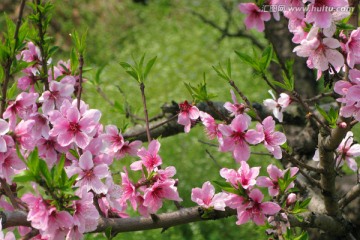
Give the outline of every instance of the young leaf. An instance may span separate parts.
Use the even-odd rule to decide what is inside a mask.
[[[261,72],[261,70],[257,60],[252,58],[252,57],[246,54],[236,51],[235,52],[242,61],[253,68],[255,70],[259,72]]]
[[[271,45],[269,45],[269,46],[265,48],[260,59],[259,64],[262,71],[265,71],[268,67],[271,61],[273,54],[273,49]]]
[[[155,57],[149,60],[145,68],[144,75],[145,80],[148,74],[152,68],[157,58],[157,56],[155,56]]]

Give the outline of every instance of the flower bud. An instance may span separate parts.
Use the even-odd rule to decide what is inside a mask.
[[[347,127],[347,123],[345,122],[342,122],[338,123],[338,126],[343,129],[345,129]]]
[[[296,194],[292,193],[290,193],[287,198],[286,201],[286,205],[289,206],[295,202],[296,200]]]

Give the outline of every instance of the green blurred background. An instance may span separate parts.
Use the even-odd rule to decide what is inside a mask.
[[[106,66],[100,76],[102,89],[109,98],[123,104],[125,100],[129,103],[133,114],[143,117],[140,92],[137,82],[129,77],[119,65],[120,60],[130,62],[132,54],[138,60],[144,52],[148,58],[157,56],[157,60],[145,84],[150,118],[161,112],[160,107],[165,103],[169,103],[173,100],[177,102],[191,99],[183,83],[188,82],[196,84],[202,80],[204,72],[206,74],[209,91],[218,95],[215,101],[231,101],[228,84],[217,76],[212,67],[220,62],[225,63],[229,57],[233,64],[233,78],[241,90],[254,102],[270,97],[264,83],[253,74],[250,68],[244,65],[235,57],[234,50],[250,53],[254,47],[250,40],[237,38],[225,38],[219,42],[220,32],[201,21],[192,11],[199,13],[223,27],[227,18],[219,0],[149,0],[147,6],[128,0],[110,0],[106,1],[84,0],[57,0],[50,31],[54,38],[54,43],[60,47],[58,54],[53,60],[68,59],[71,46],[69,34],[75,29],[82,33],[88,27],[87,53],[85,59],[85,66],[94,69],[86,73],[86,77],[91,81],[100,67]],[[187,207],[196,205],[190,200],[191,188],[201,187],[204,181],[220,179],[218,167],[204,151],[208,149],[221,167],[239,168],[229,153],[218,153],[216,148],[200,143],[199,140],[207,140],[202,128],[197,126],[189,133],[161,139],[162,148],[160,152],[165,166],[176,166],[179,183],[178,188],[183,201],[183,205]],[[161,234],[161,229],[141,232],[121,233],[114,239],[207,239],[267,239],[263,228],[252,224],[239,226],[235,225],[236,217],[227,219],[189,224],[170,228]],[[114,124],[120,126],[130,121],[121,113],[104,101],[91,84],[86,84],[84,91],[84,100],[93,108],[101,109],[103,115],[101,120],[103,124]],[[233,22],[230,28],[232,32],[240,28],[244,28],[243,17],[237,9],[238,1],[226,0],[222,2],[233,5]],[[274,161],[266,156],[256,156],[249,160],[251,165],[260,164],[266,165]],[[135,159],[126,159],[113,166],[114,172],[118,172]],[[166,204],[160,212],[176,210],[171,202]],[[105,239],[101,233],[86,236],[86,239]],[[261,42],[266,43],[262,35],[252,31]],[[124,94],[120,93],[117,86],[121,88]]]

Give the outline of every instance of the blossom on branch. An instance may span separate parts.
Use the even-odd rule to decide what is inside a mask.
[[[216,210],[225,211],[225,207],[226,207],[225,201],[227,200],[228,194],[223,192],[215,194],[215,189],[213,185],[208,181],[203,184],[202,188],[193,188],[192,191],[191,196],[191,200],[196,203],[200,206],[207,209],[212,208]]]
[[[185,102],[179,104],[180,112],[178,116],[178,124],[186,126],[184,130],[187,134],[190,130],[192,122],[198,119],[200,115],[199,116],[200,112],[199,109],[195,106],[190,105],[187,101],[183,101]]]

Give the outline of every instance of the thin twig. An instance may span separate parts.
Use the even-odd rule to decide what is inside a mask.
[[[231,120],[219,111],[214,105],[212,101],[206,101],[207,105],[223,120],[228,124],[231,123]]]
[[[321,126],[326,130],[329,132],[331,131],[330,127],[328,126],[322,121],[316,116],[318,115],[313,114],[312,111],[307,103],[302,99],[301,95],[294,90],[292,93],[293,96],[300,104],[304,108],[311,118],[312,118]]]
[[[336,95],[332,92],[328,92],[326,93],[322,93],[318,95],[311,98],[305,99],[304,98],[304,102],[314,102],[320,100],[322,98],[329,97],[333,97]]]
[[[42,25],[43,17],[43,16],[40,9],[39,8],[39,4],[40,6],[41,2],[42,1],[38,0],[36,2],[36,14],[40,15],[39,16],[39,20],[37,25],[39,32],[39,37],[40,39],[38,43],[38,46],[40,50],[41,55],[42,75],[42,80],[44,84],[46,92],[48,89],[49,91],[48,73],[47,64],[47,54],[45,51],[44,47],[45,41],[45,37],[46,29],[43,29],[43,23]]]
[[[262,120],[259,113],[258,114],[258,110],[254,108],[248,99],[239,89],[236,85],[234,81],[232,80],[230,80],[229,83],[235,90],[245,102],[249,108],[253,110],[254,111],[256,116],[255,115],[256,120],[260,122],[261,124]]]
[[[216,166],[220,169],[222,168],[218,163],[211,153],[206,149],[205,152],[206,150],[206,152],[212,160]]]
[[[212,147],[219,147],[217,146],[219,145],[215,144],[201,140],[200,138],[198,141],[198,142],[208,145]]]
[[[100,86],[96,86],[96,90],[99,94],[105,101],[109,103],[109,105],[113,107],[114,106],[114,102],[110,100]]]
[[[317,173],[324,173],[324,169],[310,166],[305,163],[298,160],[292,156],[284,150],[283,149],[283,154],[286,158],[288,160],[295,165]]]
[[[143,105],[144,109],[144,112],[146,124],[146,131],[149,144],[151,141],[150,129],[149,124],[148,113],[146,103],[145,90],[145,86],[143,82],[140,83],[140,88],[141,92]]]
[[[150,131],[155,129],[159,127],[172,121],[178,117],[178,115],[175,115],[170,118],[150,128]],[[125,136],[123,137],[130,138],[135,137],[139,135],[143,134],[148,131],[146,131],[147,130],[131,135]]]
[[[83,75],[82,77],[83,73],[83,69],[84,61],[83,56],[80,52],[79,57],[79,83],[77,95],[77,107],[80,112],[80,107],[82,91]]]

